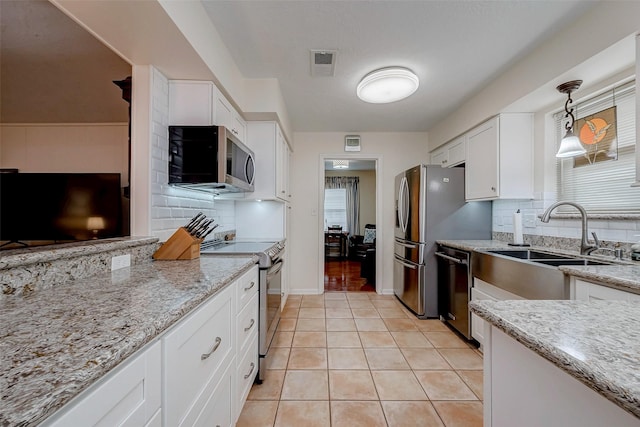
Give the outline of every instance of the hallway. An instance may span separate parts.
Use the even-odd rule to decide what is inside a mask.
[[[360,276],[361,272],[361,262],[347,259],[342,260],[329,259],[325,258],[324,271],[324,292],[356,292],[360,291],[375,292],[375,284],[367,283],[367,279]]]

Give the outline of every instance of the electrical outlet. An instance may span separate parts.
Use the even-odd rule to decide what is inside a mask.
[[[128,267],[131,265],[131,254],[127,254],[125,255],[116,256],[112,257],[111,267],[111,271],[112,271]]]
[[[525,228],[535,228],[536,226],[535,221],[536,223],[536,218],[535,214],[525,214],[523,224]]]

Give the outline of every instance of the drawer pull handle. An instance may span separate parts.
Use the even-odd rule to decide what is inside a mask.
[[[244,332],[246,332],[250,330],[254,325],[255,324],[255,320],[253,319],[251,319],[249,326],[244,328]]]
[[[250,286],[244,288],[244,290],[245,292],[251,289],[255,286],[255,282],[253,280],[250,285]]]
[[[215,343],[212,349],[209,353],[203,354],[201,356],[201,360],[205,360],[211,356],[218,348],[220,345],[222,340],[220,337],[216,337],[215,342]]]
[[[252,362],[250,366],[251,366],[251,368],[248,374],[244,375],[244,378],[245,380],[249,378],[253,372],[255,367],[255,363]]]

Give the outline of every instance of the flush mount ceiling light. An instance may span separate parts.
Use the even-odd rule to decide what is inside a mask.
[[[565,104],[565,118],[570,118],[571,120],[564,125],[567,132],[561,141],[556,157],[561,158],[574,157],[586,153],[586,150],[578,138],[573,132],[573,127],[575,122],[575,118],[573,114],[573,108],[569,109],[569,105],[572,104],[571,93],[579,88],[582,83],[582,80],[573,80],[559,85],[556,89],[562,93],[567,94],[568,98]]]
[[[419,83],[419,79],[411,70],[401,67],[388,67],[373,71],[365,76],[360,82],[357,87],[357,95],[361,100],[371,103],[389,103],[401,100],[408,97],[418,89]]]
[[[349,161],[347,160],[333,160],[333,169],[348,169],[349,165]]]

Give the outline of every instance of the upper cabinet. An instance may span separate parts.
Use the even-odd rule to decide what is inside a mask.
[[[215,104],[212,102],[218,90],[212,82],[202,81],[169,81],[169,125],[175,125],[196,126],[215,125],[215,115],[216,117]]]
[[[438,164],[444,167],[453,167],[465,162],[466,154],[466,140],[464,135],[453,140],[441,147],[435,150],[431,154],[431,164]]]
[[[242,117],[212,82],[206,81],[171,80],[169,84],[169,125],[215,125],[224,126],[242,141],[246,141],[246,123]]]
[[[246,122],[231,105],[227,99],[216,89],[216,99],[215,103],[216,109],[216,124],[224,126],[229,129],[232,133],[242,141],[246,141]]]
[[[470,130],[464,135],[466,142],[465,185],[466,200],[525,199],[533,199],[533,114],[527,113],[509,113],[499,115]]]
[[[277,122],[249,121],[247,125],[247,144],[255,153],[255,189],[253,193],[247,193],[246,198],[289,201],[291,197],[289,189],[289,165],[290,149]]]

